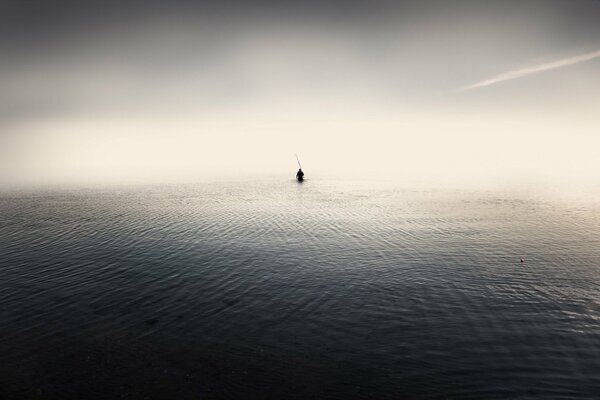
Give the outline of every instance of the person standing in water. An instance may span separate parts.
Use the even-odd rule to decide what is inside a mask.
[[[296,158],[298,163],[299,169],[296,175],[296,178],[298,182],[302,182],[303,180],[304,174],[302,170],[300,162],[298,157],[296,153]]]

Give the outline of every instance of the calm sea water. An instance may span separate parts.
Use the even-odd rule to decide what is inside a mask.
[[[315,399],[382,398],[465,399],[600,398],[600,204],[592,201],[559,201],[541,196],[492,191],[409,190],[389,186],[369,187],[357,183],[312,180],[304,183],[267,181],[250,184],[227,183],[120,190],[95,190],[5,193],[0,196],[0,398],[86,399],[147,398],[196,399],[210,398]]]

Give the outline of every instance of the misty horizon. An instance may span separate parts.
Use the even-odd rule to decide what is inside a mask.
[[[595,1],[543,1],[488,3],[474,1],[378,2],[368,7],[360,2],[290,3],[259,2],[253,5],[234,1],[221,5],[180,1],[171,4],[130,2],[83,6],[64,1],[46,5],[35,2],[7,2],[3,7],[3,34],[12,39],[0,41],[0,85],[0,185],[53,183],[194,181],[198,178],[293,173],[295,152],[303,156],[309,174],[341,174],[443,182],[533,180],[599,182],[600,176],[595,149],[599,147],[600,67],[600,5]]]
[[[8,0],[0,2],[0,323],[0,399],[90,400],[121,399],[372,399],[591,399],[600,394],[600,113],[600,0],[290,0],[169,0]]]

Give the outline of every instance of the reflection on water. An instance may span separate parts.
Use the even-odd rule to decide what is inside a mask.
[[[149,188],[136,190],[108,190],[36,193],[6,193],[0,197],[0,318],[0,397],[5,398],[361,398],[589,398],[600,394],[600,215],[597,203],[563,202],[499,192],[407,190],[311,179],[300,185],[293,181]]]

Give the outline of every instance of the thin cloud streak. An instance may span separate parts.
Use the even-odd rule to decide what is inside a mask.
[[[461,91],[465,91],[489,86],[506,81],[520,78],[542,72],[550,70],[564,67],[592,60],[600,57],[600,50],[577,56],[567,58],[547,63],[516,70],[500,74],[491,78],[462,88]]]

